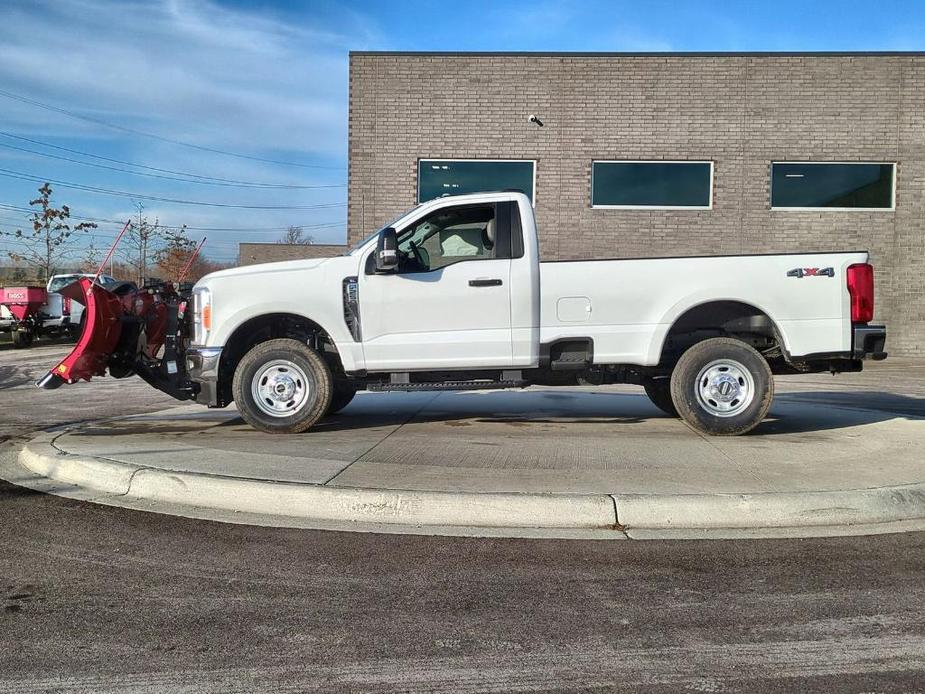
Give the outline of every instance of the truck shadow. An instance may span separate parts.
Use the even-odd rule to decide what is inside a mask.
[[[630,393],[585,392],[553,393],[548,392],[516,393],[499,391],[490,393],[453,393],[424,408],[399,406],[389,412],[376,412],[369,397],[362,394],[342,412],[327,418],[312,429],[330,432],[360,429],[371,427],[444,422],[455,427],[479,424],[503,424],[516,427],[535,425],[579,426],[589,428],[611,425],[644,425],[654,420],[674,420],[653,406],[645,395]],[[749,434],[769,436],[829,431],[899,419],[919,420],[925,418],[925,399],[879,391],[817,391],[813,392],[789,392],[778,395],[767,418]]]
[[[788,392],[777,395],[767,418],[752,431],[750,435],[773,435],[819,432],[873,424],[897,419],[918,420],[925,418],[925,398],[921,398],[882,391],[812,391],[808,392]]]
[[[682,423],[655,408],[644,394],[573,390],[565,392],[533,391],[521,392],[502,391],[469,393],[446,393],[437,398],[403,394],[361,394],[340,413],[325,418],[302,436],[405,426],[444,424],[464,434],[469,427],[499,425],[529,433],[555,437],[557,432],[569,428],[581,435],[593,435],[616,426],[629,432],[645,434],[648,423],[654,437],[670,433],[688,433]],[[780,393],[765,421],[751,432],[750,436],[773,436],[831,431],[898,419],[925,420],[925,399],[878,391],[817,391]],[[138,434],[157,434],[183,437],[214,436],[268,436],[252,430],[231,408],[224,417],[215,411],[180,422],[166,418],[111,422],[88,427],[81,432],[82,437]]]

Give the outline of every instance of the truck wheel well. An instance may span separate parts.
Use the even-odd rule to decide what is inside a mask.
[[[223,348],[219,368],[218,395],[222,406],[232,401],[232,383],[235,370],[242,357],[252,348],[258,344],[273,339],[288,338],[307,343],[318,351],[335,374],[343,371],[342,363],[333,341],[325,330],[318,324],[303,316],[285,313],[264,314],[248,320],[235,329]]]
[[[777,361],[783,362],[783,343],[778,330],[771,318],[763,311],[752,305],[735,301],[713,301],[693,307],[678,317],[669,331],[663,344],[659,365],[672,367],[684,352],[692,345],[713,337],[734,337],[742,340],[762,353],[774,367]]]

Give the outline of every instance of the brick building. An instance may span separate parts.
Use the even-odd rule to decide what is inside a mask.
[[[270,243],[239,243],[239,266],[312,258],[324,258],[343,254],[348,248],[344,245],[322,244],[292,244]]]
[[[494,54],[352,52],[350,60],[348,241],[356,241],[417,202],[440,194],[501,187],[527,189],[535,203],[543,259],[561,259],[870,249],[878,274],[877,318],[890,324],[889,350],[895,354],[925,354],[925,54]]]

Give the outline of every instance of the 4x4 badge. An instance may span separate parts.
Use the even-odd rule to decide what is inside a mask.
[[[804,277],[821,276],[834,277],[834,270],[831,266],[827,268],[796,268],[787,272],[787,276],[800,278]]]

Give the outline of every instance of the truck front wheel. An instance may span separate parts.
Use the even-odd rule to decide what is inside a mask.
[[[712,435],[736,435],[748,432],[764,420],[773,399],[774,383],[770,368],[763,356],[750,346],[739,340],[728,338],[714,338],[695,344],[686,351],[676,365],[671,378],[672,400],[682,419],[696,431]]]
[[[235,370],[232,387],[234,400],[241,415],[254,428],[270,433],[299,433],[307,430],[325,415],[331,400],[333,385],[331,372],[322,357],[308,345],[293,339],[274,339],[257,345],[245,354]]]

